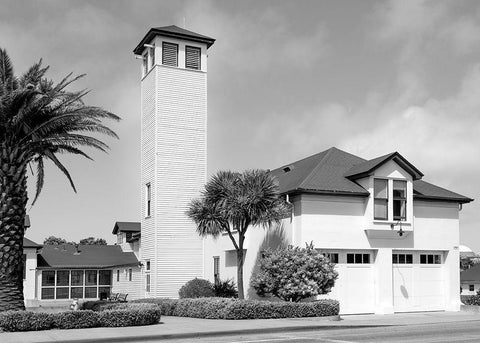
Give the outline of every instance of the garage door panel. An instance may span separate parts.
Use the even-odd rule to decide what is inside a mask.
[[[343,297],[346,301],[344,307],[341,311],[343,314],[352,313],[374,313],[374,303],[375,297],[374,290],[373,271],[370,265],[366,266],[347,266],[344,271],[345,286],[342,293]]]

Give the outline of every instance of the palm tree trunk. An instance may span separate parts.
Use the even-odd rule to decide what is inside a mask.
[[[241,235],[239,235],[239,241],[237,253],[237,278],[238,298],[240,299],[244,299],[243,275],[244,254],[243,247],[244,237]]]
[[[22,260],[23,250],[24,223],[26,212],[26,205],[28,198],[26,184],[26,165],[22,160],[22,156],[17,149],[8,151],[5,143],[0,145],[0,311],[13,310],[25,310],[23,294],[23,258]]]

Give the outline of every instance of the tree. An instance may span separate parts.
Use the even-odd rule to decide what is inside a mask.
[[[303,248],[290,246],[286,247],[281,247],[273,251],[268,249],[264,252],[264,256],[260,263],[260,271],[252,279],[251,284],[260,296],[272,295],[284,300],[295,302],[321,294],[326,294],[330,292],[338,276],[338,272],[334,269],[335,265],[330,260],[315,249],[312,243]]]
[[[48,67],[43,67],[41,60],[30,67],[26,73],[18,77],[14,75],[12,64],[6,51],[0,48],[0,206],[0,311],[24,309],[23,296],[23,281],[21,265],[23,250],[24,222],[28,197],[27,190],[27,168],[33,165],[36,172],[36,190],[32,205],[36,202],[44,184],[44,163],[49,160],[65,175],[74,191],[77,191],[68,170],[59,160],[59,155],[65,153],[78,155],[91,159],[82,149],[88,147],[105,151],[109,148],[105,143],[90,134],[101,134],[113,137],[118,137],[112,130],[102,124],[105,119],[120,120],[117,116],[98,107],[86,106],[82,99],[88,92],[84,90],[75,92],[66,91],[66,88],[82,76],[72,78],[70,74],[58,83],[53,82],[45,77]]]
[[[82,245],[107,245],[106,239],[100,238],[89,237],[81,240],[80,240],[79,244]]]
[[[45,245],[57,245],[68,244],[68,242],[63,238],[57,237],[52,235],[46,238],[45,239],[43,243]]]
[[[244,248],[245,236],[249,227],[259,226],[268,228],[275,224],[279,224],[281,219],[289,215],[289,209],[284,200],[280,197],[276,180],[269,172],[261,170],[249,170],[242,173],[227,171],[220,171],[216,174],[206,183],[205,188],[200,198],[192,200],[186,214],[195,222],[198,234],[203,237],[210,236],[215,238],[223,233],[227,233],[237,253],[237,274],[238,296],[240,300],[244,298],[243,278]]]

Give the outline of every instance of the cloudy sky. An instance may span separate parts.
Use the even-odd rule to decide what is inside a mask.
[[[40,58],[50,66],[50,77],[57,81],[67,73],[88,74],[74,87],[92,89],[85,101],[112,111],[124,119],[113,127],[120,136],[120,141],[108,140],[112,150],[108,155],[94,154],[95,162],[64,157],[76,182],[78,194],[73,193],[63,176],[52,167],[47,168],[46,182],[42,197],[29,211],[33,223],[26,236],[41,243],[46,236],[55,235],[76,241],[87,236],[103,237],[113,243],[112,229],[115,221],[140,221],[140,152],[140,63],[131,52],[149,28],[174,24],[218,39],[209,51],[208,108],[208,174],[220,169],[275,168],[334,146],[369,159],[397,150],[423,172],[426,180],[473,198],[480,198],[480,2],[474,1],[100,1],[0,0],[0,46],[7,49],[19,74]],[[461,243],[480,251],[480,200],[465,206],[461,213]]]

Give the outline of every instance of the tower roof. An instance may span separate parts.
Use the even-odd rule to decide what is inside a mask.
[[[215,39],[184,29],[174,25],[152,28],[148,32],[136,47],[133,51],[135,54],[140,55],[144,48],[144,44],[149,42],[157,35],[191,41],[198,42],[206,44],[208,49],[215,41]]]

